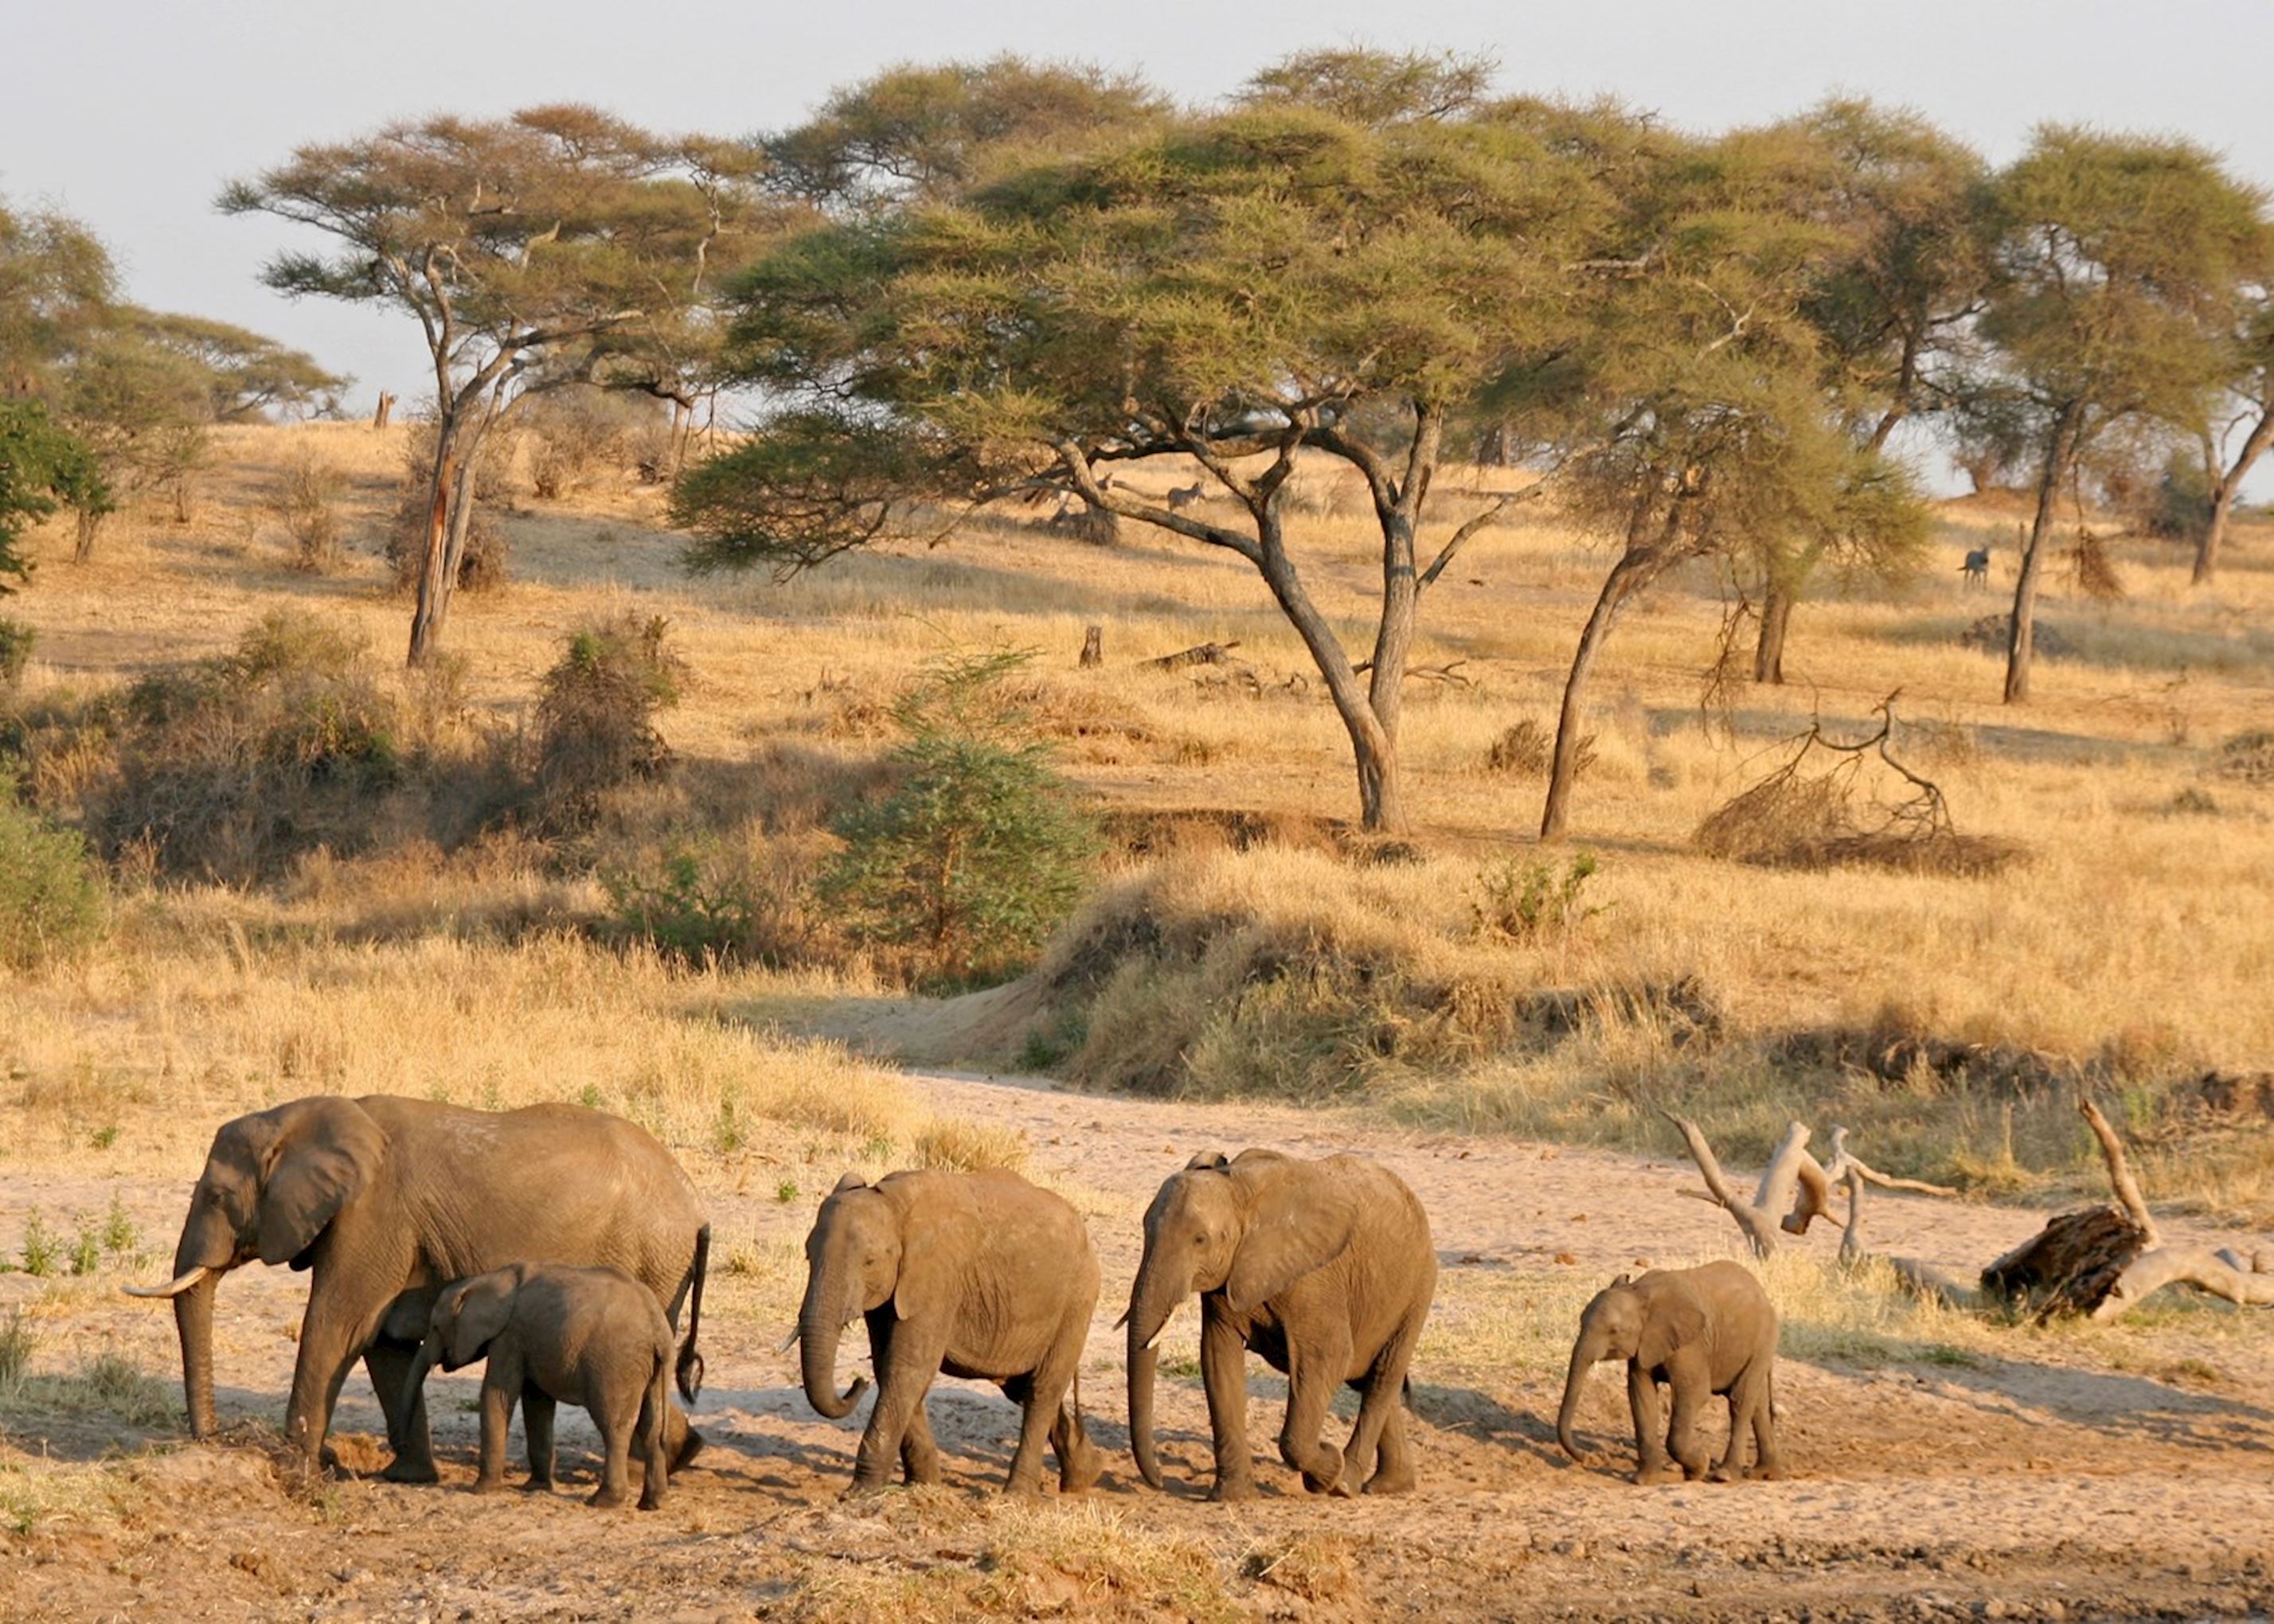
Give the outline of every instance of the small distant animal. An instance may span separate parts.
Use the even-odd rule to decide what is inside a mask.
[[[1966,553],[1962,568],[1967,584],[1986,586],[1991,552],[1989,548],[1985,546],[1971,550]]]
[[[1172,513],[1198,503],[1204,493],[1204,482],[1196,481],[1189,486],[1170,488],[1166,494],[1167,503]]]

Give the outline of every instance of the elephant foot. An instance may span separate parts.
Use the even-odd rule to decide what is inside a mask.
[[[440,1482],[439,1471],[432,1460],[419,1461],[398,1457],[389,1462],[380,1474],[382,1480],[390,1483],[410,1485],[432,1485]]]
[[[1012,1479],[1005,1484],[1005,1493],[1021,1499],[1039,1500],[1043,1493],[1039,1471],[1031,1477]]]
[[[1364,1492],[1369,1495],[1389,1495],[1407,1493],[1412,1491],[1416,1485],[1416,1476],[1410,1469],[1397,1474],[1379,1472],[1364,1485]]]
[[[653,1511],[661,1508],[664,1496],[660,1492],[651,1492],[644,1491],[637,1503],[637,1509],[644,1511]]]
[[[542,1477],[532,1475],[521,1485],[523,1493],[553,1493],[556,1487],[555,1480],[550,1476]]]
[[[704,1440],[702,1433],[689,1427],[670,1462],[670,1470],[674,1473],[685,1469],[699,1456],[704,1446]]]
[[[591,1506],[602,1508],[614,1508],[622,1506],[629,1497],[623,1489],[610,1489],[605,1485],[594,1491],[587,1499],[586,1503]]]
[[[1638,1485],[1645,1485],[1682,1482],[1684,1475],[1682,1467],[1671,1462],[1658,1462],[1641,1465],[1635,1473],[1634,1481]]]
[[[849,1500],[869,1498],[883,1493],[889,1485],[883,1479],[867,1480],[856,1477],[843,1492],[841,1498]]]
[[[1333,1494],[1347,1496],[1349,1492],[1343,1484],[1344,1461],[1342,1452],[1331,1445],[1321,1444],[1320,1447],[1318,1462],[1314,1467],[1300,1469],[1303,1485],[1307,1492],[1316,1494]]]
[[[1234,1503],[1252,1500],[1257,1497],[1257,1488],[1252,1480],[1243,1479],[1226,1480],[1219,1477],[1207,1498],[1211,1501],[1220,1503]]]
[[[1725,1462],[1717,1462],[1707,1474],[1708,1481],[1719,1484],[1742,1482],[1747,1477],[1746,1468]]]
[[[1791,1476],[1781,1463],[1766,1463],[1757,1467],[1752,1475],[1757,1478],[1766,1481],[1786,1481]]]
[[[492,1477],[478,1477],[471,1486],[471,1492],[478,1494],[489,1494],[501,1492],[507,1485],[502,1476]]]

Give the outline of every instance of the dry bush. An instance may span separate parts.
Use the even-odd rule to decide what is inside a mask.
[[[343,473],[311,445],[294,448],[270,497],[270,506],[292,543],[292,567],[312,574],[328,574],[337,568],[343,556],[343,527],[337,506],[346,483]]]
[[[1998,875],[2027,857],[2027,846],[2011,838],[1963,833],[1946,828],[1893,820],[1872,828],[1859,827],[1849,786],[1831,775],[1797,776],[1767,780],[1736,795],[1703,819],[1693,838],[1699,849],[1711,856],[1766,867],[1811,869],[1862,867],[1975,878]]]
[[[661,409],[651,400],[585,386],[537,395],[522,416],[519,425],[530,445],[530,474],[533,496],[544,500],[559,500],[601,473],[629,466],[635,445],[664,425]]]
[[[2220,776],[2254,785],[2274,785],[2274,730],[2254,730],[2231,736],[2218,748],[2216,770]]]
[[[2102,538],[2089,530],[2080,530],[2068,556],[2072,581],[2082,596],[2105,605],[2124,600],[2127,590]]]
[[[1495,738],[1485,756],[1484,768],[1492,774],[1526,778],[1545,778],[1553,764],[1555,731],[1527,717],[1510,726]],[[1575,771],[1583,776],[1597,759],[1596,737],[1591,733],[1581,737],[1575,756]]]
[[[954,1118],[935,1118],[915,1132],[911,1141],[910,1154],[914,1166],[968,1171],[995,1168],[1022,1173],[1031,1161],[1032,1143],[1019,1129]]]
[[[574,828],[591,823],[605,792],[661,774],[670,754],[653,722],[657,712],[677,703],[689,670],[668,643],[668,622],[659,616],[642,617],[626,611],[586,626],[566,639],[560,657],[543,680],[537,711],[537,816],[546,827]]]

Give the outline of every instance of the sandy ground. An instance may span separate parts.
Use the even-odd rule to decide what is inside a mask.
[[[220,1297],[222,1412],[244,1423],[237,1447],[195,1447],[105,1415],[14,1414],[0,1447],[0,1512],[12,1483],[90,1481],[101,1491],[79,1509],[0,1522],[0,1617],[954,1617],[983,1607],[1008,1616],[1279,1617],[2190,1617],[2274,1611],[2274,1352],[2218,1312],[2185,1315],[2118,1369],[2092,1339],[2029,1339],[2022,1358],[1941,1349],[1782,1361],[1779,1404],[1795,1481],[1639,1489],[1626,1482],[1616,1380],[1600,1373],[1582,1421],[1599,1452],[1581,1465],[1556,1452],[1550,1427],[1572,1303],[1616,1269],[1727,1252],[1735,1233],[1682,1164],[1517,1142],[1406,1134],[1298,1109],[1107,1099],[970,1076],[919,1074],[914,1085],[937,1110],[1021,1130],[1035,1147],[1029,1173],[1075,1193],[1103,1256],[1105,1282],[1083,1379],[1091,1428],[1112,1461],[1105,1485],[1063,1510],[1012,1507],[991,1494],[1007,1462],[1013,1411],[991,1388],[943,1380],[931,1401],[947,1487],[840,1502],[859,1425],[817,1420],[778,1347],[801,1281],[795,1247],[833,1173],[784,1145],[696,1166],[723,1242],[704,1335],[711,1380],[696,1414],[712,1446],[658,1514],[594,1513],[571,1495],[471,1497],[473,1378],[438,1379],[433,1400],[445,1485],[409,1489],[364,1477],[294,1485],[257,1442],[281,1415],[304,1281],[282,1269],[241,1271]],[[1208,1427],[1184,1314],[1166,1344],[1161,1413],[1169,1492],[1147,1492],[1127,1465],[1116,1317],[1139,1252],[1137,1214],[1160,1180],[1197,1149],[1373,1154],[1409,1179],[1429,1209],[1443,1266],[1438,1327],[1414,1377],[1419,1492],[1392,1501],[1311,1500],[1269,1452],[1284,1387],[1256,1364],[1251,1419],[1264,1497],[1234,1509],[1205,1504]],[[0,1275],[0,1308],[26,1304],[42,1329],[42,1370],[109,1347],[161,1374],[173,1368],[169,1318],[117,1297],[109,1278],[57,1285]],[[1973,1267],[2036,1229],[2042,1213],[1887,1197],[1871,1210],[1875,1247]],[[100,1210],[116,1189],[153,1247],[170,1237],[193,1166],[172,1178],[95,1186],[34,1170],[0,1173],[0,1244],[14,1245],[20,1211]],[[378,1410],[359,1373],[344,1395],[336,1434],[350,1465],[380,1464]],[[573,1488],[591,1474],[590,1432],[562,1411],[563,1464]]]

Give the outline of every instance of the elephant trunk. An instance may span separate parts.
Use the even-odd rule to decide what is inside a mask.
[[[423,1385],[433,1366],[440,1360],[443,1350],[441,1331],[432,1329],[423,1340],[408,1372],[396,1412],[401,1417],[409,1417],[415,1412],[423,1390]],[[403,1440],[390,1438],[390,1447],[399,1453],[403,1447]]]
[[[1589,1370],[1597,1360],[1600,1350],[1592,1334],[1583,1332],[1572,1352],[1556,1423],[1556,1434],[1560,1446],[1570,1458],[1579,1460],[1581,1455],[1572,1427],[1580,1395]]]
[[[868,1385],[867,1378],[857,1376],[841,1395],[833,1386],[840,1335],[847,1315],[847,1289],[842,1265],[817,1266],[810,1276],[798,1325],[803,1387],[809,1404],[826,1419],[840,1420],[847,1416]]]
[[[212,1438],[217,1431],[212,1356],[214,1310],[219,1272],[208,1270],[172,1298],[182,1359],[184,1385],[192,1437],[201,1440]]]
[[[200,1195],[193,1200],[177,1244],[172,1281],[164,1287],[134,1289],[134,1295],[171,1297],[181,1351],[184,1394],[192,1438],[205,1440],[217,1432],[212,1357],[214,1309],[219,1278],[237,1263],[237,1240],[224,1216]]]
[[[1158,1489],[1163,1483],[1156,1454],[1154,1425],[1154,1406],[1157,1372],[1157,1342],[1177,1304],[1174,1298],[1168,1299],[1148,1259],[1140,1268],[1127,1315],[1127,1388],[1130,1442],[1140,1475],[1149,1486]]]

